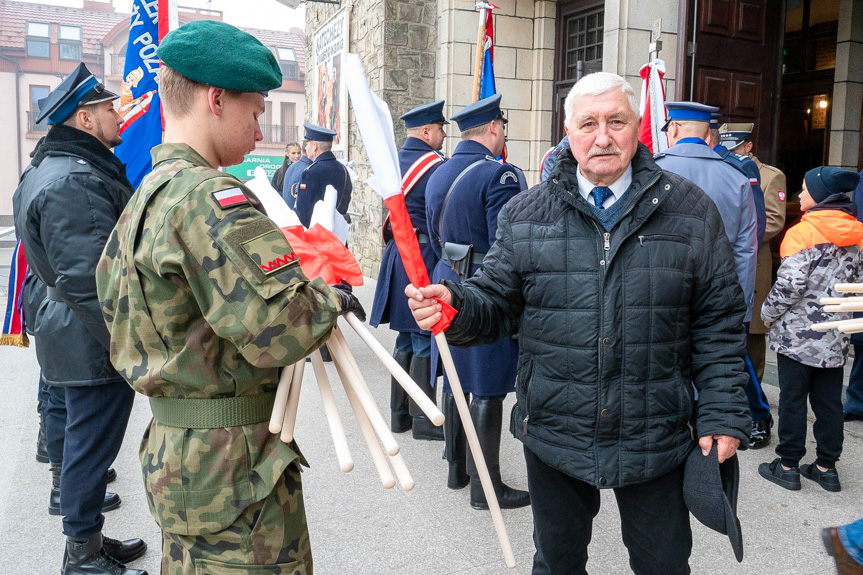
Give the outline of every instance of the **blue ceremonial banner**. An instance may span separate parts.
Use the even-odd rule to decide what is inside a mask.
[[[124,68],[124,81],[122,85],[119,112],[124,121],[119,131],[124,142],[115,148],[115,154],[126,166],[127,177],[135,188],[152,168],[150,150],[162,142],[162,122],[157,80],[159,61],[156,53],[159,41],[158,14],[159,0],[134,0]]]

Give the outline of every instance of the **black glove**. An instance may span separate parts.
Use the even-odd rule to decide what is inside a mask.
[[[340,301],[340,305],[342,314],[349,312],[353,312],[362,322],[366,322],[366,312],[357,298],[351,292],[351,287],[344,282],[330,287],[338,297]]]

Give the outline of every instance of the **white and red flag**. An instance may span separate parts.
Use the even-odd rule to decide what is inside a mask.
[[[365,148],[368,152],[373,175],[366,181],[383,199],[388,209],[394,239],[409,279],[415,287],[429,286],[430,282],[415,233],[405,205],[402,179],[394,136],[392,116],[386,103],[373,93],[369,87],[360,57],[355,54],[348,54],[344,75]],[[432,332],[436,335],[446,330],[457,313],[455,309],[440,301],[443,308],[441,321],[433,327]]]
[[[662,152],[668,148],[667,138],[661,129],[666,120],[665,105],[665,90],[663,79],[666,69],[664,61],[657,59],[641,68],[640,73],[642,80],[641,101],[640,105],[641,117],[639,140],[644,144],[655,154]]]

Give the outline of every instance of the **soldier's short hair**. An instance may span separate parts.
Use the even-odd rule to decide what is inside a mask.
[[[483,136],[489,131],[489,123],[491,122],[470,128],[461,132],[461,139],[464,140],[471,139]]]
[[[333,141],[315,141],[318,145],[319,149],[325,152],[327,151],[331,151],[333,145]]]
[[[206,85],[190,79],[163,63],[159,67],[159,93],[161,101],[170,114],[180,117],[184,116],[192,110],[195,94],[201,89],[206,89]],[[242,93],[231,90],[224,90],[232,96],[237,96]]]
[[[616,88],[621,89],[625,95],[636,118],[640,118],[640,111],[637,97],[633,88],[625,79],[617,74],[606,72],[596,72],[585,76],[574,85],[567,96],[564,103],[565,113],[565,125],[569,125],[572,117],[573,105],[576,98],[587,95],[597,96]]]

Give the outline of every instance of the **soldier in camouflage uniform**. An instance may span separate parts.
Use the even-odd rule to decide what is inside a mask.
[[[777,273],[777,280],[762,306],[761,317],[769,331],[770,348],[777,353],[777,364],[780,388],[777,457],[773,462],[760,464],[759,472],[762,477],[787,489],[800,490],[800,475],[816,482],[826,490],[834,492],[841,489],[836,464],[842,452],[843,436],[842,403],[843,369],[848,353],[849,336],[836,330],[818,332],[811,329],[813,323],[851,318],[851,313],[826,314],[818,303],[819,298],[840,296],[833,287],[838,283],[859,281],[863,264],[863,225],[855,219],[856,205],[847,195],[860,182],[858,174],[833,167],[820,167],[806,172],[799,205],[804,214],[800,222],[788,230],[781,245],[782,262]],[[806,452],[807,418],[807,398],[816,417],[813,429],[816,441],[816,460],[800,468],[799,463]]]
[[[153,168],[127,206],[109,240],[97,272],[99,296],[111,335],[111,360],[136,391],[149,396],[153,417],[139,451],[150,510],[163,532],[162,575],[235,574],[312,574],[312,562],[304,509],[299,465],[305,463],[295,443],[285,444],[267,430],[280,368],[301,360],[326,340],[340,312],[363,310],[351,293],[305,277],[283,233],[263,213],[259,201],[236,179],[216,167],[237,164],[262,138],[257,119],[264,111],[264,92],[281,86],[281,74],[272,53],[251,36],[222,22],[196,21],[167,34],[160,47],[160,89],[166,120],[165,143],[153,149]]]

